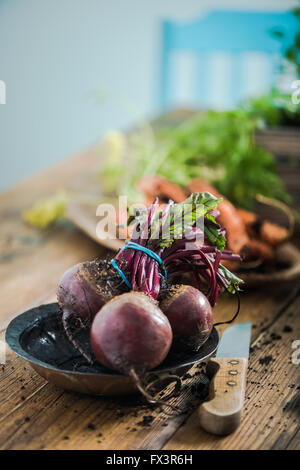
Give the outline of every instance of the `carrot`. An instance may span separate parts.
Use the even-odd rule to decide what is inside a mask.
[[[246,226],[250,225],[256,222],[258,218],[256,214],[252,212],[248,211],[244,209],[237,208],[236,210]]]
[[[143,192],[147,199],[152,201],[156,197],[160,198],[160,202],[167,202],[171,199],[177,203],[184,201],[186,199],[187,195],[183,189],[179,186],[169,181],[163,177],[159,175],[155,175],[151,176],[147,176],[140,179],[137,186],[140,191]]]
[[[238,271],[241,265],[241,263],[240,261],[222,260],[222,265],[224,266],[231,271]]]
[[[287,229],[276,224],[270,222],[266,220],[262,224],[260,234],[262,239],[270,244],[270,245],[275,246],[279,245],[287,239],[289,234]]]
[[[220,213],[217,219],[218,223],[226,229],[227,241],[227,245],[230,250],[243,256],[246,261],[251,261],[257,259],[269,261],[273,258],[274,254],[273,248],[287,238],[288,234],[286,229],[267,221],[262,221],[255,213],[242,209],[237,209],[230,201],[225,198],[210,184],[206,181],[199,179],[195,179],[190,182],[187,193],[202,192],[209,192],[217,197],[222,197],[223,201],[219,204],[218,209]],[[154,197],[159,197],[160,203],[164,203],[171,199],[177,202],[182,202],[186,197],[186,193],[182,188],[159,175],[142,178],[138,184],[139,189],[145,194],[146,200],[149,204]],[[229,269],[237,269],[239,263],[230,261]]]
[[[238,213],[244,222],[245,223],[247,232],[250,237],[258,237],[262,240],[275,247],[283,242],[287,239],[289,234],[287,229],[283,227],[273,223],[267,220],[261,220],[260,217],[253,213],[242,209],[237,209]]]
[[[260,259],[263,261],[271,261],[274,257],[274,250],[272,246],[271,246],[267,243],[259,239],[255,239],[254,238],[250,239],[249,244],[250,251],[247,257],[247,261],[250,261]]]
[[[234,252],[245,256],[249,250],[249,237],[246,231],[245,224],[232,203],[222,196],[220,194],[215,188],[205,181],[199,179],[195,179],[190,182],[189,188],[190,192],[202,192],[207,191],[217,197],[223,197],[223,201],[219,204],[218,209],[220,213],[217,220],[220,225],[226,228],[227,240],[228,248]]]

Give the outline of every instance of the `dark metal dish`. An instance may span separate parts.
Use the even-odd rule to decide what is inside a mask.
[[[15,353],[27,361],[42,377],[60,387],[65,389],[83,393],[98,395],[120,395],[136,393],[137,389],[130,378],[102,366],[96,362],[93,366],[89,365],[68,340],[61,325],[61,313],[56,302],[31,309],[19,315],[11,321],[6,331],[6,342]],[[214,328],[209,338],[197,353],[181,354],[170,353],[163,363],[156,368],[146,374],[146,379],[165,379],[170,374],[181,376],[194,364],[205,360],[216,351],[219,340],[218,332]],[[81,339],[90,349],[88,332],[84,330]]]

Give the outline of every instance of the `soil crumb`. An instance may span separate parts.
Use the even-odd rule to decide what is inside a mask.
[[[288,333],[288,332],[292,332],[293,330],[289,325],[285,325],[283,329],[283,332]]]
[[[143,420],[137,423],[137,425],[145,427],[150,427],[150,426],[154,419],[154,416],[150,415],[145,415],[144,417],[143,415]]]
[[[259,363],[262,365],[266,365],[270,364],[270,362],[274,361],[273,357],[270,355],[268,356],[266,356],[260,359],[259,358]]]

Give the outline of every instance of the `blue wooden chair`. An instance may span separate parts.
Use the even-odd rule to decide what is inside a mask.
[[[196,84],[194,88],[192,100],[196,106],[209,107],[211,103],[214,91],[212,85],[211,56],[215,53],[224,53],[228,59],[230,71],[227,90],[227,107],[234,107],[245,95],[243,73],[243,59],[247,53],[252,52],[257,53],[268,62],[266,77],[261,77],[261,83],[264,91],[274,84],[278,70],[279,60],[288,44],[292,41],[298,27],[296,17],[290,12],[264,12],[242,11],[214,11],[196,21],[188,23],[178,23],[164,20],[162,27],[162,52],[160,98],[160,108],[165,109],[174,105],[174,96],[176,77],[186,66],[172,67],[172,59],[177,54],[186,55],[193,58],[193,73]],[[286,37],[284,44],[271,34],[272,30],[279,30],[285,33]],[[260,70],[255,70],[254,74],[259,74]]]

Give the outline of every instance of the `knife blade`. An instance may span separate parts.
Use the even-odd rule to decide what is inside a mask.
[[[210,360],[207,365],[206,371],[211,380],[209,392],[209,400],[200,405],[198,412],[200,423],[201,427],[208,432],[219,435],[226,435],[231,433],[239,426],[242,415],[246,385],[246,378],[251,336],[251,322],[244,322],[228,327],[223,334],[217,352],[216,357]]]
[[[252,325],[251,322],[246,322],[233,325],[227,328],[224,332],[221,339],[219,346],[217,350],[216,357],[225,358],[244,358],[248,359],[249,355],[250,344],[251,336],[251,329]]]

